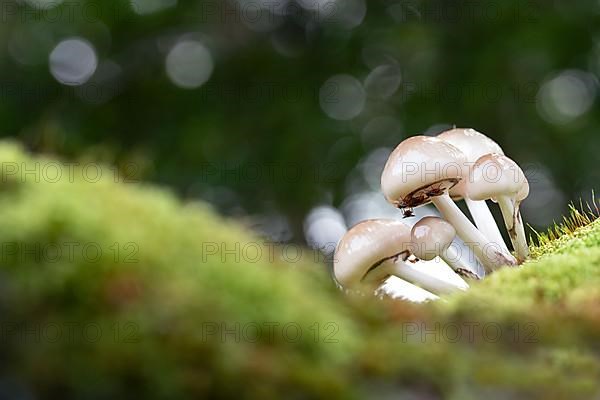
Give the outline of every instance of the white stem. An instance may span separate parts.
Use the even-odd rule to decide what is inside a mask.
[[[377,296],[381,296],[385,295],[395,299],[401,299],[413,302],[421,303],[436,300],[440,300],[438,296],[402,279],[395,276],[390,276],[384,283],[377,288],[375,292]]]
[[[492,242],[496,243],[501,246],[502,249],[509,253],[508,247],[506,245],[495,220],[486,202],[484,201],[477,201],[465,198],[465,202],[469,210],[478,229]]]
[[[456,230],[459,237],[464,241],[467,246],[471,246],[475,254],[489,273],[505,265],[516,265],[516,260],[510,255],[506,254],[498,245],[491,242],[475,227],[452,200],[448,194],[432,197],[432,202],[448,222],[453,225]]]
[[[521,264],[529,255],[529,250],[525,235],[524,228],[519,210],[519,203],[516,203],[514,199],[507,196],[500,196],[497,198],[505,223],[507,229],[516,254],[517,259]]]
[[[450,246],[445,249],[441,251],[440,256],[458,275],[463,276],[467,276],[471,278],[479,279],[483,278],[471,270],[471,269],[464,265],[462,261],[463,259],[461,252],[451,244]]]
[[[380,280],[386,276],[393,275],[416,285],[434,294],[442,294],[455,292],[459,290],[466,290],[469,286],[465,283],[461,285],[425,272],[419,267],[419,263],[414,264],[400,260],[395,261],[391,260],[387,260],[369,274],[367,279],[371,280],[373,279]]]

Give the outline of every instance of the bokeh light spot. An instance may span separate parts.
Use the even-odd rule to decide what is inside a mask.
[[[543,84],[539,91],[537,101],[538,111],[542,117],[549,122],[556,124],[564,124],[570,122],[584,114],[591,108],[596,94],[597,84],[595,79],[591,74],[577,70],[566,70]]]
[[[341,74],[333,76],[329,79],[321,86],[319,94],[320,105],[323,111],[330,117],[337,120],[349,120],[359,115],[365,107],[366,95],[361,83],[353,76]]]
[[[338,242],[345,233],[347,229],[342,215],[338,210],[330,206],[318,206],[311,210],[305,219],[304,226],[305,239],[310,246],[321,251],[326,254],[333,253]]]
[[[169,52],[166,59],[166,71],[169,78],[176,86],[187,89],[192,89],[197,88],[204,84],[211,76],[214,66],[212,55],[208,49],[200,42],[191,40],[186,40],[177,43]]]
[[[401,72],[399,66],[395,65],[380,65],[371,71],[365,80],[364,85],[366,92],[370,97],[384,99],[390,98],[399,88],[401,81]]]
[[[49,65],[50,71],[56,80],[65,85],[72,86],[77,86],[87,82],[94,73],[98,65],[98,59],[95,51],[91,44],[85,40],[80,38],[72,38],[60,42],[52,51],[49,57]]]

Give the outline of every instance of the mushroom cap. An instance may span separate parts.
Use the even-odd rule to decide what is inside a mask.
[[[472,168],[470,176],[466,183],[466,193],[468,197],[474,200],[483,200],[490,199],[494,200],[499,196],[504,195],[514,197],[516,201],[521,201],[527,197],[529,193],[529,185],[526,177],[521,168],[512,159],[500,154],[488,154],[479,158]]]
[[[400,220],[386,219],[374,219],[361,222],[351,228],[342,238],[337,246],[334,257],[334,274],[339,283],[346,288],[352,288],[358,286],[371,267],[384,260],[395,256],[404,251],[410,244],[410,228]]]
[[[381,179],[382,191],[387,200],[399,207],[414,207],[429,203],[432,197],[444,193],[459,182],[465,174],[466,158],[461,151],[449,143],[435,137],[419,136],[414,136],[403,141],[396,147],[386,162]]]
[[[463,152],[466,157],[468,163],[475,163],[481,157],[486,154],[495,153],[504,155],[502,148],[494,141],[485,135],[471,128],[454,128],[438,135],[437,137],[451,144]],[[465,191],[465,178],[450,190],[450,195],[454,198],[464,197]]]
[[[413,245],[412,249],[415,256],[424,260],[428,261],[433,259],[450,246],[456,235],[456,230],[450,223],[439,217],[424,217],[413,226],[411,233],[411,238]]]
[[[504,155],[504,153],[502,149],[495,141],[483,134],[471,128],[455,128],[441,133],[436,137],[451,144],[463,152],[466,157],[468,163],[475,163],[479,158],[486,154],[495,153]]]

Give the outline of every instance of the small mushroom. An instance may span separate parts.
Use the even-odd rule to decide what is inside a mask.
[[[469,165],[466,172],[466,178],[472,165],[483,155],[493,153],[504,154],[500,146],[487,136],[473,129],[455,128],[437,135],[437,137],[451,144],[463,152]],[[450,190],[450,194],[453,199],[458,199],[463,198],[470,212],[477,227],[486,237],[500,246],[508,253],[508,249],[501,234],[497,224],[485,201],[478,201],[468,198],[465,193],[465,178]]]
[[[467,196],[475,200],[483,200],[490,199],[498,203],[502,212],[503,218],[516,254],[517,259],[521,263],[529,256],[529,250],[525,235],[524,228],[519,209],[521,202],[529,195],[529,184],[521,168],[512,159],[500,154],[487,154],[478,159],[472,169],[470,178],[467,184]]]
[[[334,258],[334,274],[338,282],[347,289],[373,288],[380,285],[385,280],[392,275],[418,285],[424,289],[436,294],[452,292],[458,290],[465,290],[469,287],[463,280],[457,277],[457,282],[444,279],[422,271],[419,267],[419,263],[407,260],[411,254],[408,249],[411,244],[410,239],[411,229],[401,221],[389,219],[374,219],[364,221],[351,228],[343,237],[337,246]]]
[[[451,224],[439,217],[424,217],[414,225],[411,231],[411,240],[413,244],[412,250],[414,255],[419,258],[428,261],[432,260],[439,256],[442,259],[458,274],[465,277],[477,279],[482,278],[465,267],[460,263],[461,255],[457,249],[451,245],[456,235],[456,231]]]
[[[452,145],[438,138],[422,136],[416,136],[407,139],[400,143],[388,158],[382,174],[381,183],[383,193],[388,201],[400,208],[405,209],[433,203],[445,219],[452,224],[461,238],[467,245],[472,246],[474,253],[488,271],[492,271],[504,265],[516,265],[516,260],[511,256],[506,254],[498,245],[491,241],[477,229],[452,200],[448,193],[465,175],[463,168],[466,164],[466,157],[461,151]]]

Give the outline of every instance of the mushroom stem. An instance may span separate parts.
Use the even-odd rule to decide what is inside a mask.
[[[503,215],[504,221],[512,243],[515,250],[516,257],[519,263],[522,263],[529,255],[529,250],[525,235],[524,228],[519,210],[520,203],[517,202],[513,199],[507,196],[499,196],[497,200]]]
[[[454,226],[459,237],[464,241],[466,245],[471,245],[475,254],[484,266],[488,273],[506,265],[516,265],[516,261],[512,255],[507,254],[502,250],[500,246],[488,240],[469,220],[455,204],[447,193],[442,195],[436,196],[431,199],[433,203],[445,219]]]
[[[461,262],[462,256],[459,250],[451,244],[448,248],[445,249],[440,252],[440,258],[446,262],[459,276],[478,280],[482,278],[475,273],[465,268]]]
[[[505,243],[497,224],[487,204],[484,200],[478,201],[465,198],[465,202],[469,210],[478,229],[492,242],[497,243],[508,255],[509,251]]]
[[[421,303],[440,299],[440,297],[420,287],[406,281],[395,276],[389,276],[375,291],[375,295],[382,298],[384,295],[394,299],[400,299],[418,303]]]
[[[443,294],[455,292],[460,290],[465,291],[469,286],[464,281],[460,284],[436,276],[423,271],[423,269],[419,267],[419,263],[406,262],[401,259],[390,259],[385,261],[379,266],[368,274],[367,278],[370,282],[373,279],[380,281],[389,275],[393,275],[416,285],[434,294]]]

